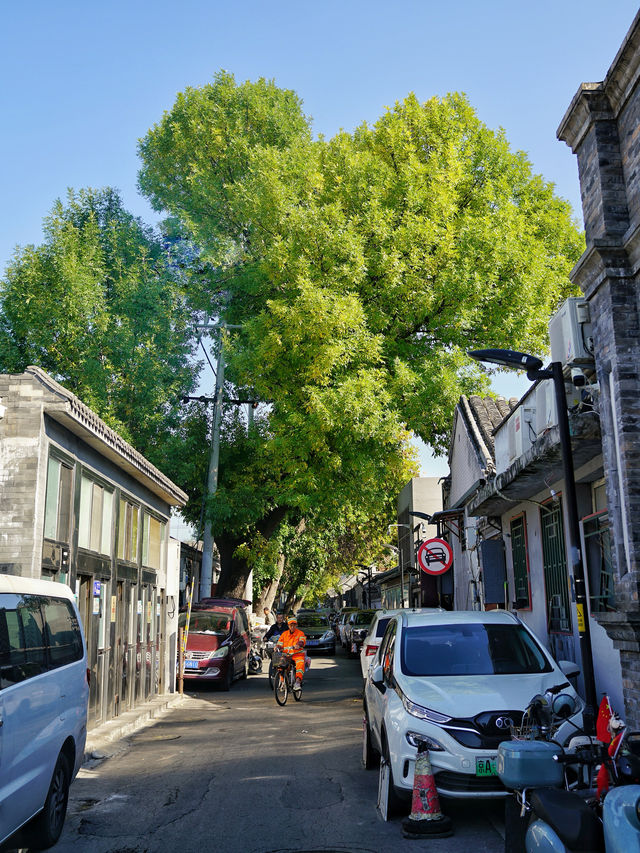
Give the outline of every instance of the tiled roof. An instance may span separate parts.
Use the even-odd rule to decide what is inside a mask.
[[[481,397],[476,394],[468,398],[469,405],[484,442],[493,456],[495,451],[494,444],[493,431],[512,410],[516,407],[518,402],[517,398],[512,398],[508,401],[503,397]]]
[[[147,460],[143,455],[127,442],[74,394],[54,380],[51,376],[37,366],[28,366],[25,372],[31,374],[63,403],[63,412],[57,411],[57,404],[45,404],[45,410],[53,417],[63,414],[67,423],[73,422],[80,428],[83,434],[91,439],[89,443],[98,442],[101,446],[109,451],[108,455],[121,467],[128,471],[137,480],[143,479],[153,492],[160,493],[173,506],[184,506],[188,499],[187,494]]]

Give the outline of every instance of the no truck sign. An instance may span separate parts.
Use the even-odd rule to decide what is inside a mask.
[[[427,574],[432,575],[440,575],[444,573],[451,567],[453,560],[453,554],[452,549],[448,542],[440,538],[434,538],[423,542],[417,553],[417,560],[421,570]]]

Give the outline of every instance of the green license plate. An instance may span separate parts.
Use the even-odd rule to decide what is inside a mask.
[[[493,756],[492,758],[476,758],[476,776],[483,777],[497,775],[496,766],[496,760]]]

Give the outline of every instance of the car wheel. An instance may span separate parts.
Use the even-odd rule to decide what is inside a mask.
[[[385,790],[387,802],[387,820],[406,812],[403,801],[397,793],[395,788],[392,768],[389,755],[389,750],[385,735],[383,737],[383,752],[384,762],[380,761],[380,776],[384,775],[385,779],[380,782],[385,785]],[[387,773],[384,772],[385,766]]]
[[[222,683],[221,688],[224,692],[228,692],[231,688],[233,682],[234,668],[234,661],[233,657],[229,657],[228,665],[226,673]]]
[[[363,716],[363,732],[362,755],[362,762],[366,770],[372,769],[379,763],[379,755],[372,745],[371,740],[371,735],[368,717],[366,709]]]
[[[56,763],[43,810],[29,825],[25,833],[26,840],[30,850],[45,850],[56,844],[61,835],[66,815],[71,774],[70,760],[61,752]]]

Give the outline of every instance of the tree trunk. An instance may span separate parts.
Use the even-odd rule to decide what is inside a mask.
[[[285,565],[285,557],[281,553],[278,557],[275,577],[264,587],[257,599],[255,605],[255,612],[262,613],[264,608],[268,607],[271,611],[273,604],[284,569]]]
[[[216,586],[216,597],[225,597],[245,598],[245,589],[251,571],[246,560],[235,557],[234,553],[243,540],[224,536],[217,536],[215,540],[220,556],[221,573]]]

